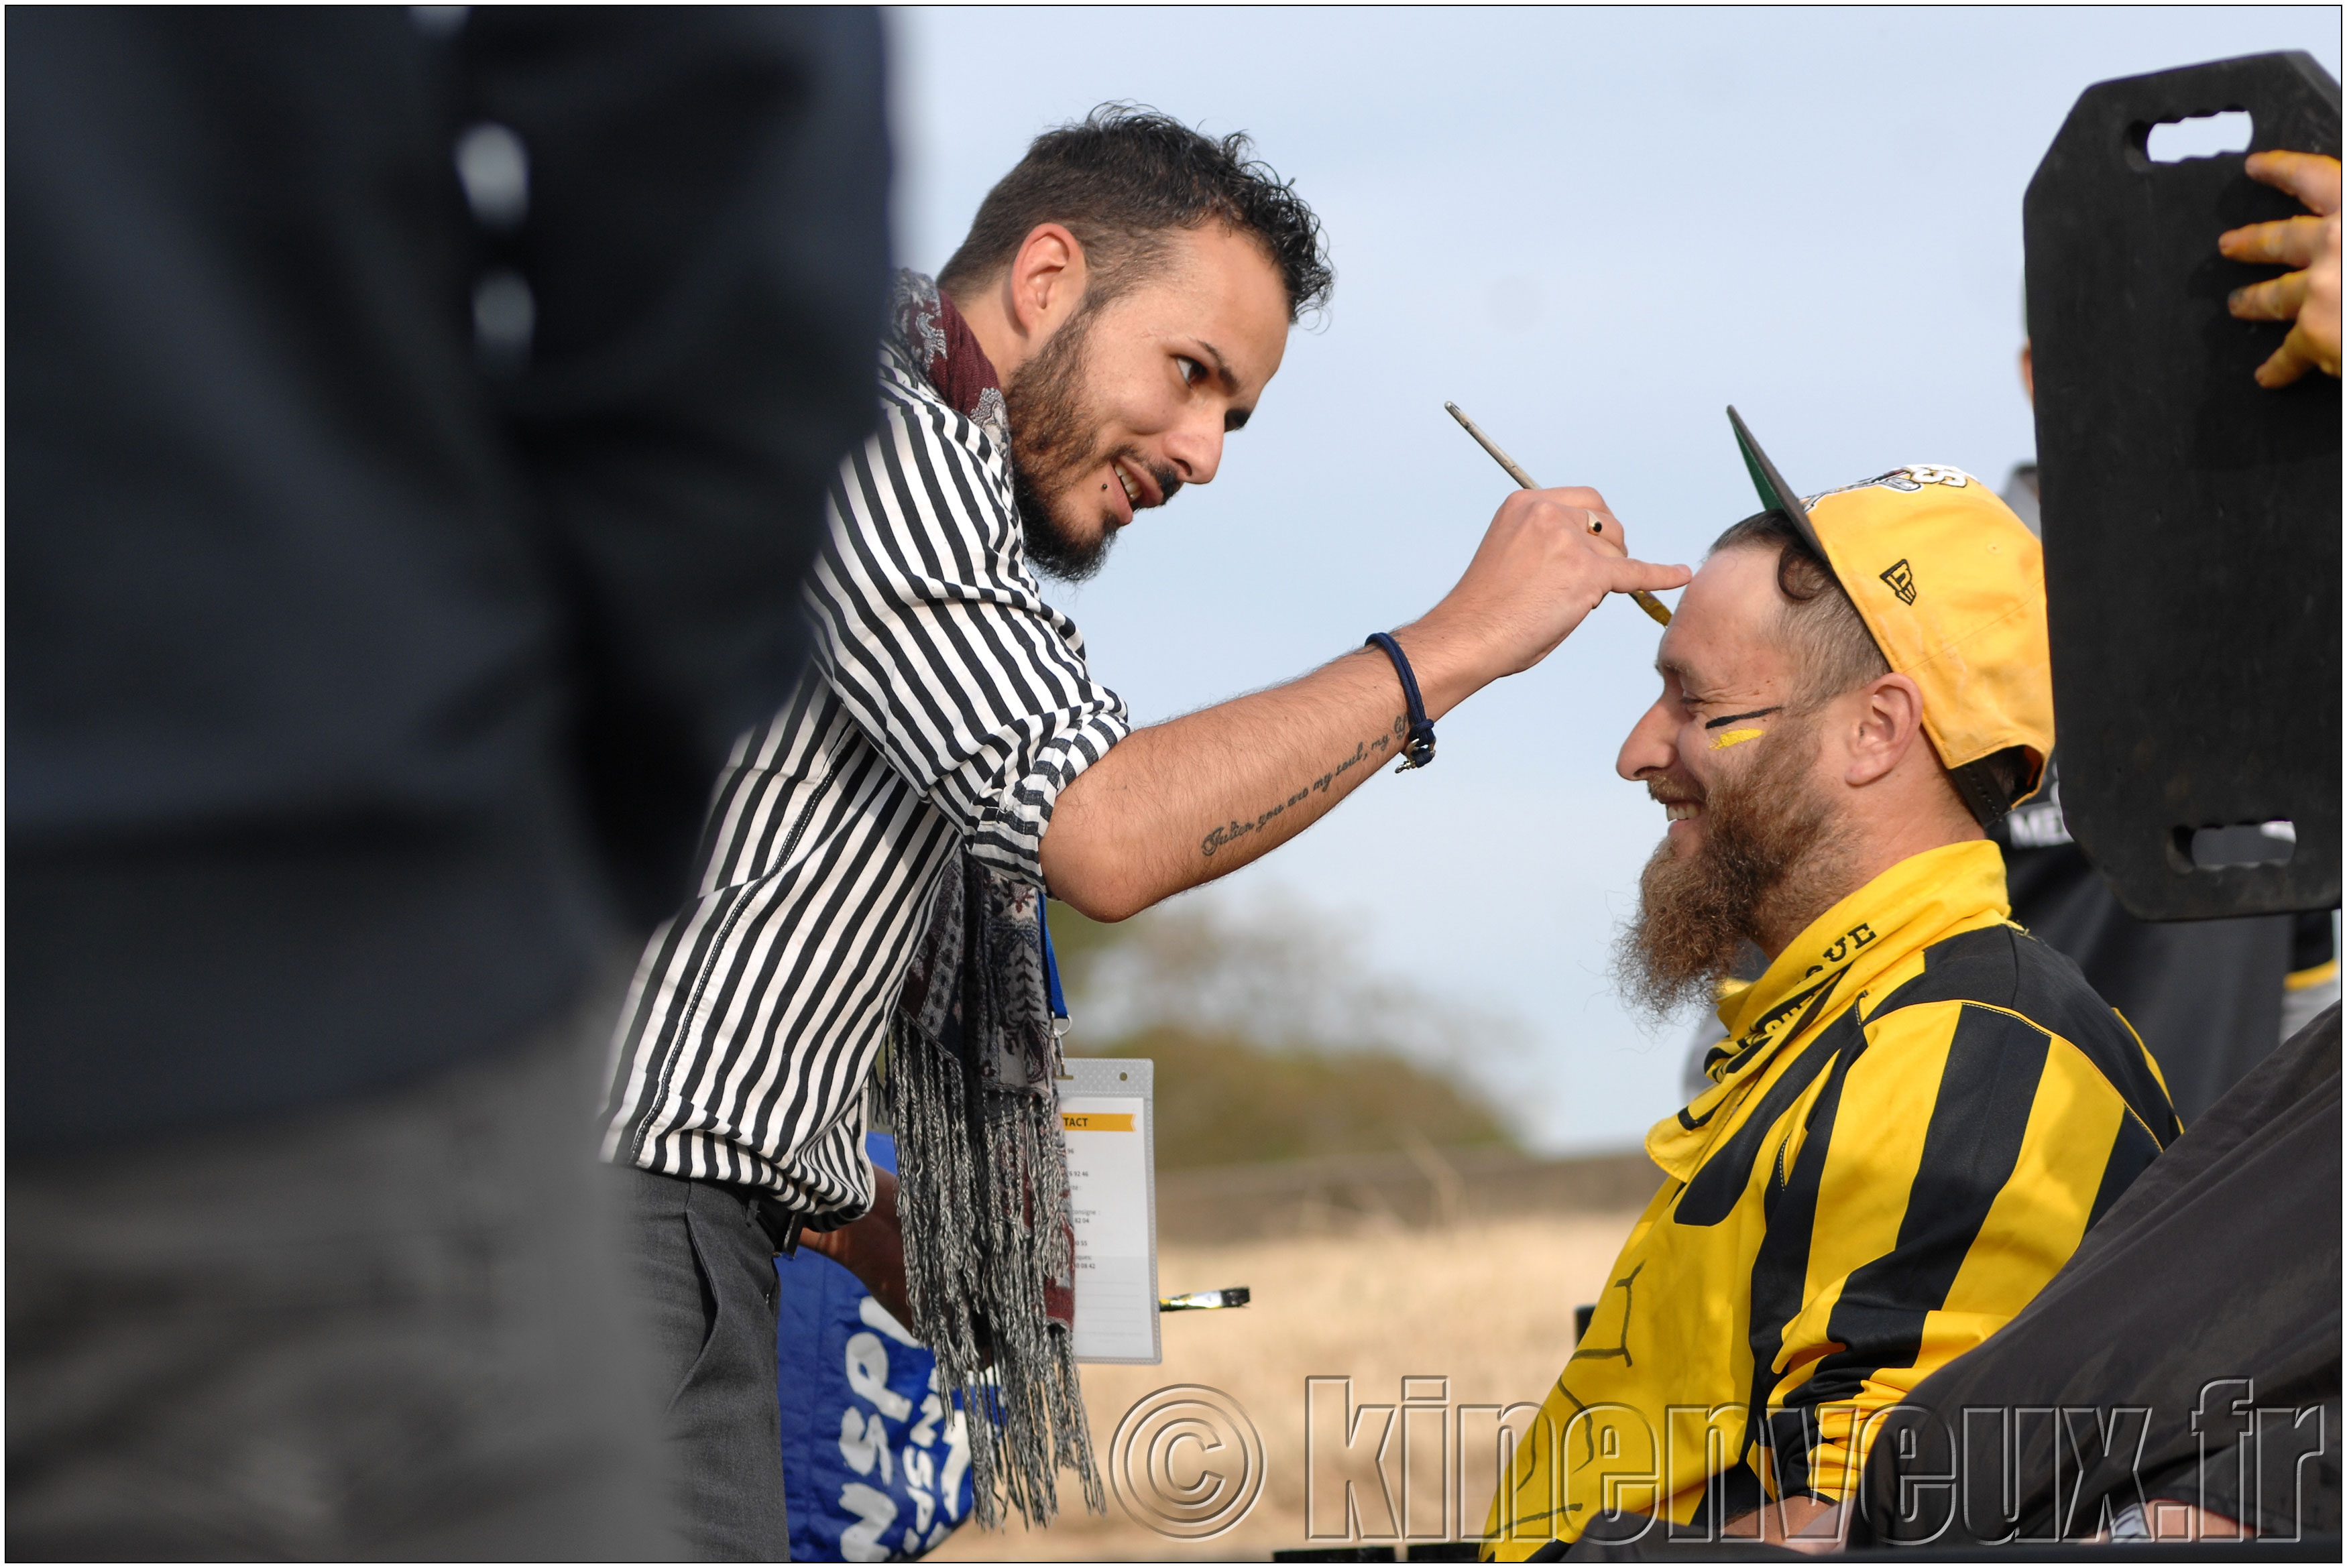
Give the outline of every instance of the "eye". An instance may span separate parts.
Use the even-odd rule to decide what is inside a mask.
[[[1176,355],[1176,360],[1180,373],[1186,386],[1196,386],[1208,376],[1207,367],[1202,362],[1187,356]]]

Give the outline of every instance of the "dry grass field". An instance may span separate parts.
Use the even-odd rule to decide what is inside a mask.
[[[1076,1501],[1048,1531],[963,1529],[934,1553],[932,1561],[1267,1560],[1272,1550],[1306,1545],[1307,1377],[1349,1374],[1356,1402],[1398,1403],[1403,1379],[1445,1378],[1451,1406],[1542,1400],[1572,1349],[1573,1306],[1594,1300],[1635,1215],[1532,1215],[1443,1229],[1367,1228],[1358,1234],[1163,1247],[1160,1288],[1169,1293],[1245,1284],[1255,1295],[1245,1309],[1166,1315],[1160,1367],[1087,1367],[1084,1380],[1096,1448],[1105,1469],[1120,1419],[1139,1401],[1171,1385],[1205,1385],[1237,1402],[1260,1435],[1264,1459],[1261,1495],[1241,1522],[1207,1540],[1173,1540],[1135,1522],[1112,1495],[1108,1517],[1087,1516]],[[1490,1499],[1487,1460],[1479,1494],[1454,1507],[1450,1532],[1479,1530]],[[1171,1460],[1177,1482],[1196,1481],[1204,1450],[1175,1443]],[[1402,1420],[1397,1420],[1385,1467],[1398,1491],[1401,1483]],[[1422,1454],[1439,1441],[1422,1410],[1409,1418]],[[1430,1471],[1413,1459],[1408,1482],[1420,1499]],[[1367,1530],[1385,1527],[1383,1502],[1373,1502]],[[1425,1534],[1423,1512],[1409,1521],[1412,1535]],[[1322,1463],[1322,1496],[1337,1468]]]

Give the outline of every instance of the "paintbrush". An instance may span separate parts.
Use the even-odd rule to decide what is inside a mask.
[[[1444,407],[1459,423],[1499,464],[1522,489],[1542,488],[1454,402],[1446,402]],[[1651,594],[1642,590],[1629,590],[1629,596],[1649,616],[1661,625],[1669,626],[1671,619],[1671,611]]]

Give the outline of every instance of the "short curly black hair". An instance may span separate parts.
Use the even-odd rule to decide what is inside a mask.
[[[1242,132],[1214,140],[1165,115],[1143,106],[1110,102],[1094,109],[1083,121],[1044,132],[985,199],[965,239],[938,276],[948,293],[983,285],[1009,265],[1031,230],[1046,221],[1064,224],[1083,248],[1092,279],[1087,304],[1094,309],[1147,275],[1164,255],[1163,235],[1217,221],[1256,239],[1279,270],[1288,299],[1290,321],[1326,304],[1335,282],[1319,219],[1298,195],[1267,166],[1250,158],[1252,140]]]

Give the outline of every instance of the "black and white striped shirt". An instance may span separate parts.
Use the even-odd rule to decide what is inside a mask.
[[[1007,453],[992,405],[968,418],[942,399],[903,340],[883,348],[879,432],[845,461],[828,500],[829,537],[806,585],[814,662],[788,706],[740,740],[714,790],[694,897],[647,944],[617,1031],[603,1157],[664,1174],[743,1182],[773,1190],[799,1211],[843,1219],[869,1207],[872,1176],[863,1150],[866,1084],[932,896],[958,846],[1040,886],[1041,838],[1059,791],[1130,730],[1122,700],[1091,678],[1076,626],[1045,603],[1026,564]]]

